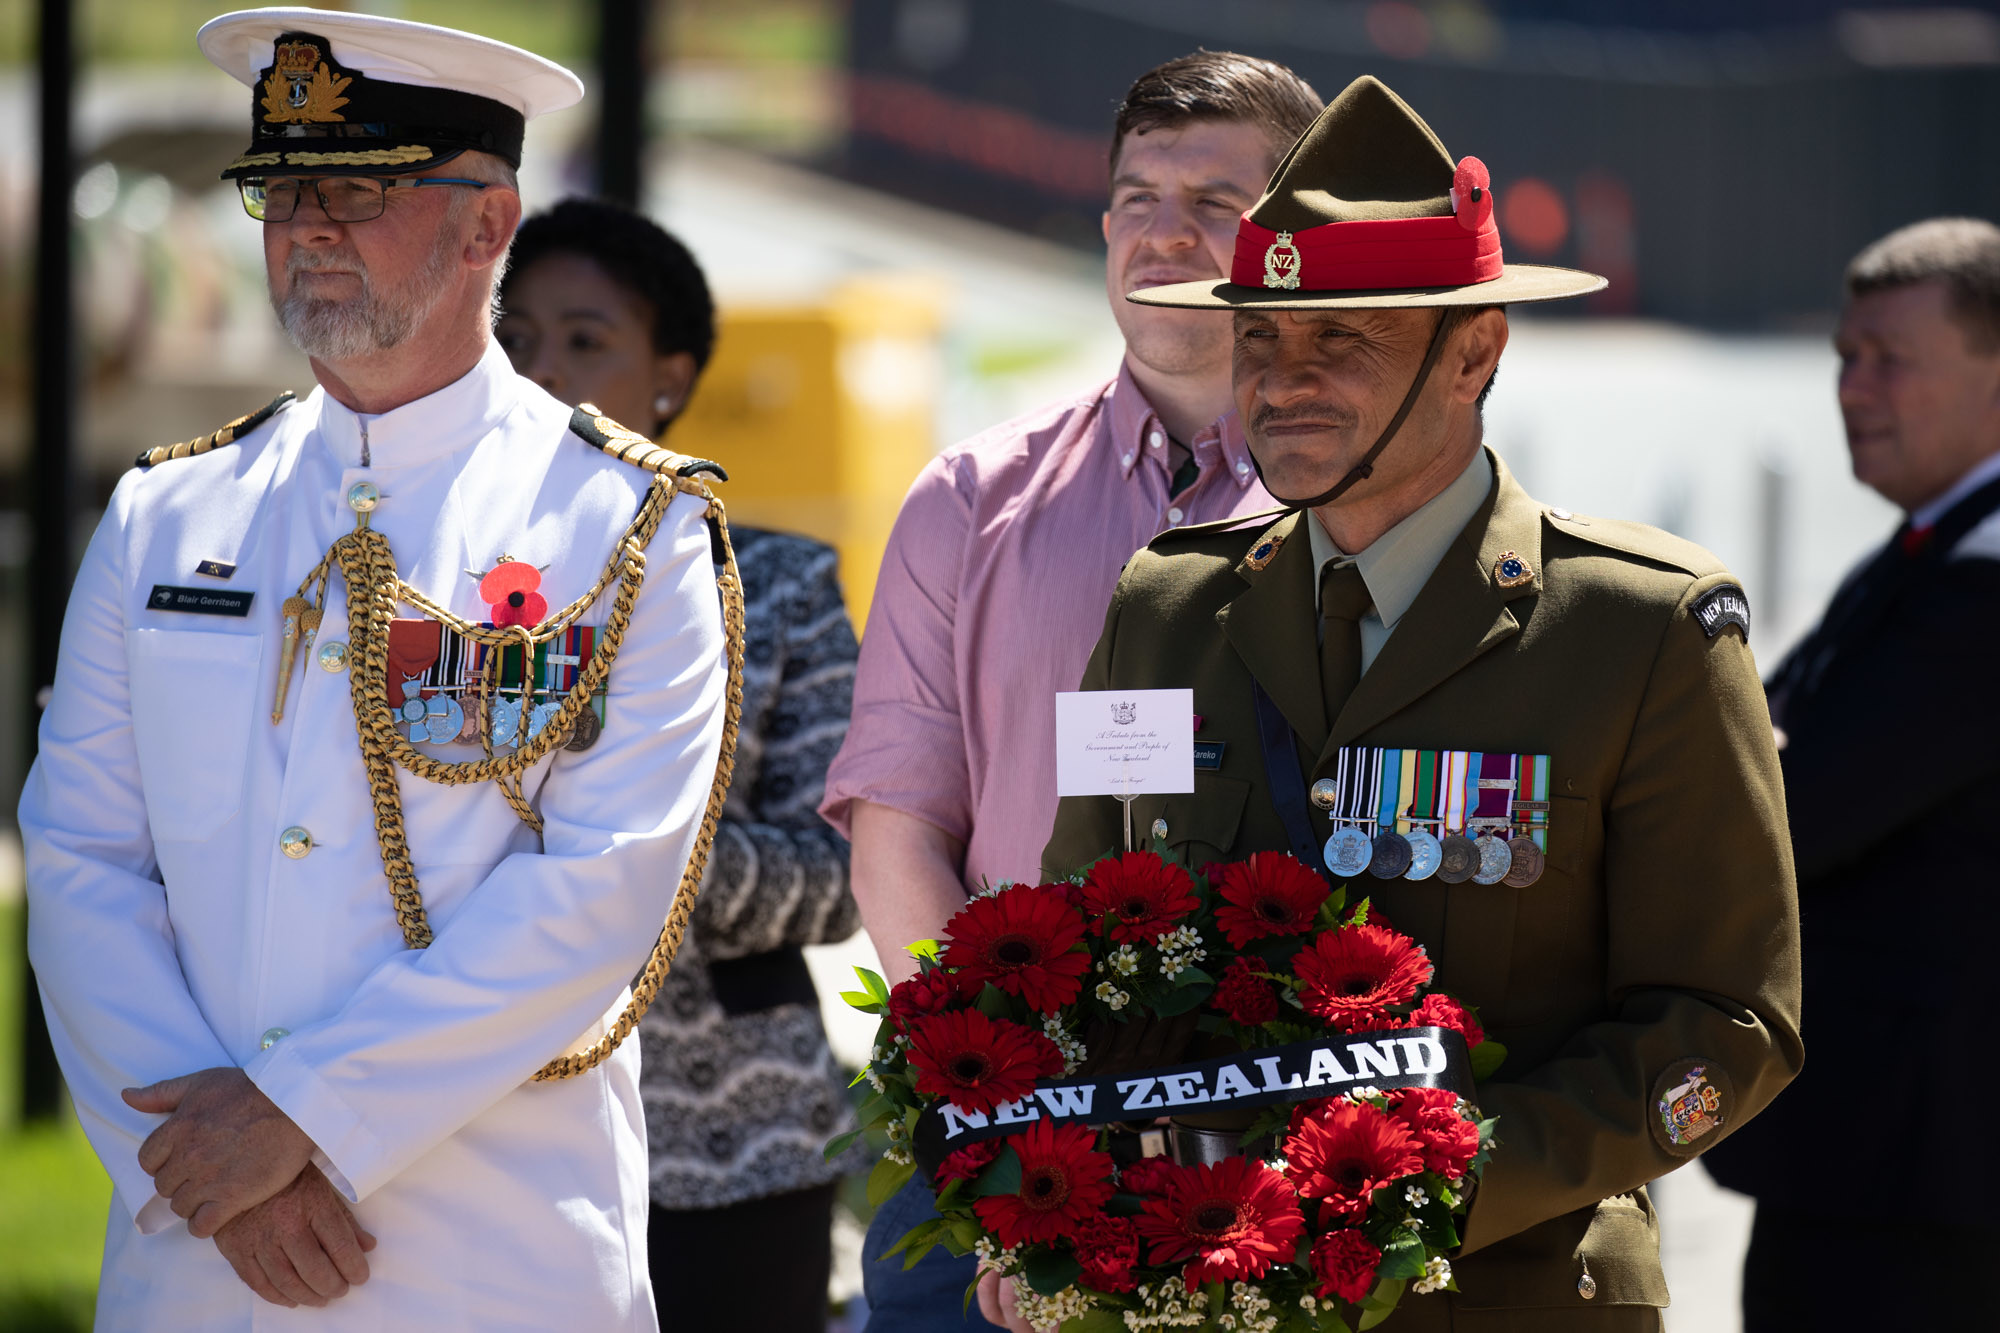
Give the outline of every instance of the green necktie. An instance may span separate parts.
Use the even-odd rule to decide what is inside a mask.
[[[1356,564],[1327,565],[1321,578],[1321,629],[1320,666],[1323,695],[1329,725],[1337,718],[1363,673],[1359,621],[1372,604],[1368,589]]]

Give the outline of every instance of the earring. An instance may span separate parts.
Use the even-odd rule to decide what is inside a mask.
[[[653,404],[655,415],[662,417],[669,415],[673,407],[673,399],[670,394],[663,392],[656,395]]]

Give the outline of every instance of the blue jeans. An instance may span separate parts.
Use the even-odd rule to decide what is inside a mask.
[[[904,1270],[902,1253],[878,1263],[875,1259],[915,1226],[936,1217],[932,1192],[915,1176],[876,1212],[867,1232],[863,1254],[864,1297],[870,1314],[863,1333],[976,1333],[994,1328],[980,1314],[976,1300],[967,1309],[963,1305],[965,1292],[976,1276],[977,1262],[972,1254],[956,1259],[941,1245],[933,1249],[914,1268]]]

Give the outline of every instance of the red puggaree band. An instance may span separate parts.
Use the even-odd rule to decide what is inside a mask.
[[[1477,231],[1468,231],[1455,216],[1328,223],[1296,232],[1276,232],[1251,221],[1247,214],[1240,221],[1230,279],[1239,286],[1285,290],[1333,291],[1462,286],[1500,278],[1504,267],[1499,234],[1489,212]]]

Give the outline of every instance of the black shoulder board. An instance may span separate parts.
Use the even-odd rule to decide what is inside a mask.
[[[254,430],[293,402],[295,397],[293,391],[285,390],[259,410],[238,418],[209,435],[189,441],[154,448],[141,453],[134,462],[136,467],[148,469],[165,461],[196,456],[230,444]]]
[[[1692,614],[1709,638],[1714,638],[1729,625],[1737,625],[1746,643],[1750,629],[1750,610],[1746,594],[1738,585],[1731,583],[1720,583],[1709,589],[1694,601],[1691,607]]]
[[[703,472],[723,481],[729,480],[721,465],[709,460],[692,458],[664,448],[602,414],[592,403],[582,403],[574,409],[570,423],[572,433],[615,458],[646,470],[671,473],[684,479]]]

